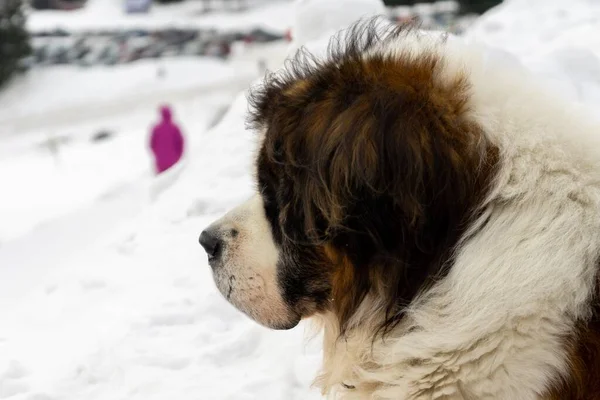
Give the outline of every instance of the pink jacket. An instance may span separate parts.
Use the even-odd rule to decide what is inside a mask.
[[[153,128],[150,146],[154,154],[157,173],[160,173],[168,169],[178,162],[183,154],[184,148],[184,139],[178,127],[172,121],[172,114],[169,107],[163,106],[161,109],[162,121]]]

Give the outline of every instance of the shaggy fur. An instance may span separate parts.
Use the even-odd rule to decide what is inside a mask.
[[[317,381],[324,393],[344,399],[508,399],[600,399],[600,325],[597,314],[598,262],[600,243],[600,129],[587,118],[540,87],[522,70],[497,67],[481,50],[406,26],[391,27],[374,20],[355,24],[346,34],[332,39],[328,58],[320,60],[303,51],[251,92],[251,126],[263,134],[257,160],[257,196],[210,226],[204,234],[219,239],[219,254],[210,258],[218,287],[234,305],[260,323],[273,328],[292,328],[302,319],[314,317],[324,328],[324,367]]]

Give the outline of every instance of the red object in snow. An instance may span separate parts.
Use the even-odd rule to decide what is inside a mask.
[[[293,38],[292,35],[291,28],[289,28],[285,33],[285,39],[287,42],[291,42]]]
[[[171,109],[167,106],[162,106],[160,110],[162,118],[161,122],[154,127],[152,131],[150,146],[154,154],[155,160],[156,172],[160,174],[168,169],[177,163],[183,155],[184,147],[184,139],[179,128],[172,121],[172,114]]]

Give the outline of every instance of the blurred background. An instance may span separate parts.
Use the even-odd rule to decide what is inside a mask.
[[[320,395],[309,387],[321,360],[319,338],[305,342],[304,324],[289,332],[268,332],[233,309],[215,289],[205,255],[197,242],[198,234],[208,223],[253,192],[251,175],[255,136],[244,128],[247,89],[269,70],[276,70],[299,45],[319,52],[332,34],[362,17],[379,14],[395,23],[418,18],[424,29],[448,31],[462,39],[492,48],[507,59],[530,69],[568,99],[597,110],[600,103],[600,0],[462,0],[458,1],[366,0],[0,0],[0,399],[22,400],[319,399]]]

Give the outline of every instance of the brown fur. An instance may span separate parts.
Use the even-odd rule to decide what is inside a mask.
[[[278,214],[283,240],[305,248],[327,246],[326,257],[331,264],[330,292],[342,331],[367,294],[374,291],[385,300],[384,330],[399,322],[406,305],[433,280],[443,275],[453,248],[480,204],[495,173],[498,157],[498,150],[487,141],[481,129],[466,116],[469,87],[464,76],[457,76],[451,81],[439,79],[445,61],[433,54],[363,57],[371,47],[400,39],[413,28],[405,26],[383,32],[371,23],[355,25],[344,38],[333,41],[328,61],[319,61],[304,51],[287,64],[285,72],[268,76],[262,86],[254,89],[250,96],[252,125],[266,132],[257,166],[263,171],[262,190],[270,192],[271,202],[281,202]]]
[[[326,251],[328,258],[334,266],[331,281],[331,289],[333,310],[339,321],[347,321],[351,318],[356,306],[354,303],[355,298],[361,296],[361,291],[365,289],[356,285],[357,282],[365,282],[358,279],[355,275],[356,270],[347,256],[338,252],[337,250],[330,246],[326,246]]]
[[[547,400],[600,400],[600,305],[597,301],[594,306],[592,318],[586,322],[581,322],[577,328],[575,334],[565,340],[565,344],[569,351],[569,375],[564,379],[558,382],[549,392]]]

